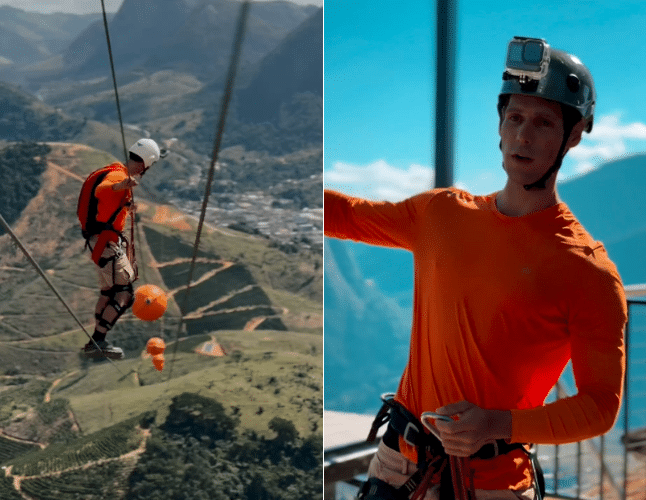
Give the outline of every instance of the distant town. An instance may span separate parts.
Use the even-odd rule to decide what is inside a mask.
[[[323,208],[305,208],[301,210],[294,209],[292,200],[278,199],[262,191],[250,191],[242,193],[227,194],[226,201],[220,203],[212,197],[206,212],[205,221],[212,225],[230,228],[264,236],[281,245],[322,252],[323,238]],[[191,216],[199,217],[202,203],[197,201],[176,198],[168,200]],[[318,176],[322,184],[322,173]]]

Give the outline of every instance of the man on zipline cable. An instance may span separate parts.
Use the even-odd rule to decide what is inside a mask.
[[[541,39],[514,38],[510,43],[498,104],[500,145],[507,182],[501,191],[480,197],[456,188],[433,189],[397,203],[369,201],[326,190],[324,197],[325,236],[409,250],[414,256],[414,302],[409,358],[395,395],[386,396],[369,437],[373,440],[381,423],[389,423],[359,495],[361,500],[436,499],[536,499],[540,484],[533,457],[525,453],[522,443],[563,444],[591,438],[611,430],[620,409],[625,363],[624,327],[627,320],[627,305],[620,276],[601,243],[593,240],[559,196],[556,187],[557,174],[566,153],[580,142],[583,132],[591,132],[596,95],[591,74],[576,56],[551,48]],[[570,360],[578,393],[547,405],[545,400]]]
[[[123,232],[132,201],[132,188],[138,184],[138,180],[160,157],[160,149],[154,140],[148,139],[140,139],[129,149],[129,158],[125,166],[117,161],[90,174],[84,183],[79,198],[77,211],[83,235],[92,254],[92,259],[97,266],[100,289],[100,294],[95,311],[95,329],[92,339],[82,349],[82,354],[91,358],[106,356],[112,359],[123,359],[123,350],[106,342],[106,335],[120,317],[133,303],[133,283],[137,278],[136,264],[133,252],[129,251],[133,243],[128,241]]]

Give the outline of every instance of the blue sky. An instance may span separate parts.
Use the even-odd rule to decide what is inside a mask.
[[[563,180],[583,173],[609,159],[646,151],[646,12],[641,1],[582,0],[575,2],[546,1],[518,2],[507,0],[458,0],[456,133],[455,184],[482,195],[500,189],[505,181],[500,155],[496,103],[501,82],[507,43],[515,35],[545,38],[550,45],[577,55],[592,72],[597,92],[594,130],[566,158],[559,178]],[[382,0],[325,0],[325,186],[377,199],[400,199],[430,187],[432,183],[434,116],[435,2],[416,0],[399,3]]]

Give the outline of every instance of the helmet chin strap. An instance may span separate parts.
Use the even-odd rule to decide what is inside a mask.
[[[546,182],[560,167],[562,163],[564,156],[564,146],[566,141],[564,141],[560,149],[557,157],[554,163],[546,172],[543,176],[536,181],[530,184],[522,185],[527,192],[533,189],[539,189],[541,190],[546,188]]]
[[[522,187],[527,191],[534,189],[539,189],[541,190],[546,188],[546,181],[560,168],[565,155],[565,150],[567,142],[574,127],[573,123],[565,133],[564,131],[564,137],[555,161],[553,165],[549,168],[543,176],[536,181],[530,184],[526,184]]]

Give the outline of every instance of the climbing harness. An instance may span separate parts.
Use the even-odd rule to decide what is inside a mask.
[[[534,472],[537,500],[542,500],[544,493],[544,483],[540,466],[537,461],[535,452],[529,450],[521,443],[508,443],[502,439],[485,445],[477,452],[469,457],[457,457],[446,454],[439,439],[433,434],[424,431],[425,425],[402,405],[394,399],[394,393],[386,393],[381,396],[383,404],[374,420],[367,438],[367,442],[374,442],[380,427],[387,423],[388,427],[382,439],[383,444],[399,452],[399,437],[417,450],[417,469],[401,487],[397,488],[375,477],[368,478],[359,491],[358,500],[413,500],[422,498],[430,485],[439,482],[439,500],[475,500],[475,490],[473,486],[473,473],[469,463],[472,458],[488,460],[521,448],[529,457]]]

